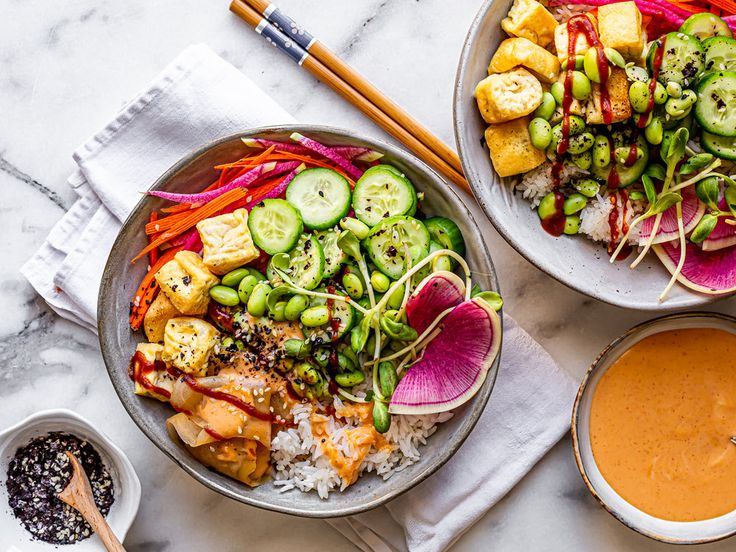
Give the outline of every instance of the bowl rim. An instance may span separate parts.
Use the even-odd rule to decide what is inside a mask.
[[[329,518],[349,516],[372,510],[388,502],[413,488],[440,469],[457,451],[472,432],[485,408],[495,385],[503,349],[502,344],[481,388],[473,399],[472,409],[468,414],[473,418],[464,431],[453,434],[451,441],[434,457],[439,458],[437,463],[420,471],[413,480],[402,488],[391,490],[377,498],[362,505],[344,507],[336,509],[305,510],[280,505],[232,491],[211,478],[208,471],[189,466],[183,463],[164,446],[163,440],[139,419],[135,409],[122,399],[122,393],[131,393],[130,389],[119,388],[113,375],[118,369],[106,343],[106,336],[112,334],[103,315],[108,290],[116,267],[113,262],[114,253],[121,245],[121,236],[124,230],[137,214],[147,208],[152,197],[143,195],[123,223],[105,265],[99,290],[97,314],[98,335],[102,354],[108,375],[121,403],[132,420],[153,444],[186,473],[205,486],[222,495],[240,502],[266,510],[309,518]],[[455,189],[422,160],[410,152],[381,140],[332,126],[294,123],[247,128],[218,138],[186,154],[162,174],[149,189],[158,189],[194,160],[216,146],[247,136],[268,133],[284,133],[298,131],[303,134],[324,133],[340,138],[359,141],[379,151],[385,152],[398,159],[410,161],[437,186],[443,185],[449,200],[457,206],[470,227],[474,229],[481,247],[480,256],[488,262],[488,276],[495,291],[500,292],[498,278],[488,246],[472,214]],[[503,309],[499,313],[503,338]],[[323,501],[326,506],[330,503],[328,499]]]
[[[120,527],[112,527],[118,539],[123,542],[135,519],[139,509],[142,490],[141,484],[134,467],[124,451],[90,421],[75,411],[65,408],[54,408],[35,412],[14,424],[0,431],[0,448],[31,425],[42,425],[44,421],[57,421],[70,420],[78,423],[86,428],[90,435],[94,436],[96,443],[109,457],[114,463],[117,470],[121,472],[119,480],[121,487],[115,501],[120,505],[122,517]],[[68,431],[73,435],[75,430],[71,427]],[[58,546],[48,543],[50,547],[58,548]]]
[[[628,528],[651,539],[668,544],[687,545],[704,544],[720,541],[736,535],[736,523],[732,529],[711,537],[686,539],[671,537],[654,532],[633,524],[629,521],[602,497],[589,477],[582,455],[579,433],[579,425],[581,417],[582,400],[592,377],[599,369],[605,359],[614,354],[620,357],[627,349],[621,351],[617,350],[626,340],[653,328],[664,325],[668,322],[682,320],[716,320],[732,326],[736,333],[736,316],[716,312],[700,311],[691,311],[679,313],[669,314],[651,319],[635,325],[613,340],[603,349],[591,364],[582,380],[576,395],[571,414],[571,433],[573,453],[576,465],[586,487],[591,494],[606,511]],[[691,522],[670,522],[673,523],[700,523],[710,521],[716,518]],[[639,512],[646,513],[622,499]]]
[[[736,293],[713,295],[699,293],[677,282],[687,293],[687,300],[677,304],[672,303],[644,304],[613,294],[602,294],[596,289],[588,289],[585,285],[547,268],[542,260],[528,253],[525,246],[497,220],[490,207],[478,191],[485,186],[479,174],[473,170],[473,166],[466,152],[471,148],[463,135],[464,124],[460,117],[463,102],[468,92],[462,84],[466,76],[469,58],[481,24],[490,8],[497,0],[485,0],[474,17],[464,39],[455,75],[452,112],[454,134],[459,157],[465,175],[476,201],[496,230],[512,248],[528,262],[552,278],[569,288],[586,296],[614,306],[639,311],[671,312],[689,308],[701,308],[723,299],[733,297]],[[491,166],[491,171],[495,173]]]

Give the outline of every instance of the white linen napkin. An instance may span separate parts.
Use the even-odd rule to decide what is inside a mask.
[[[53,228],[44,244],[20,270],[57,314],[95,332],[97,295],[102,272],[111,246],[123,221],[144,190],[183,155],[220,136],[255,126],[294,123],[294,119],[242,74],[203,45],[188,47],[137,97],[126,105],[110,124],[73,153],[79,169],[68,180],[80,198]],[[332,524],[363,551],[395,550],[428,551],[442,550],[451,544],[493,505],[556,443],[569,427],[569,414],[576,387],[571,379],[535,341],[506,316],[502,363],[492,398],[476,428],[455,456],[435,475],[383,508],[349,518],[330,520]]]

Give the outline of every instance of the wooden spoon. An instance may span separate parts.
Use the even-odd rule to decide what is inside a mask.
[[[81,513],[84,518],[100,538],[108,552],[127,552],[115,535],[96,505],[88,478],[82,466],[76,457],[71,452],[67,451],[65,453],[69,459],[73,469],[72,477],[65,489],[59,494],[58,498]]]

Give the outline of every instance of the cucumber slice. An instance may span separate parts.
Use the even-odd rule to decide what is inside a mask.
[[[665,37],[653,42],[647,56],[647,63],[650,73],[653,73],[654,55],[662,40],[664,40],[664,49],[658,76],[658,81],[664,85],[671,81],[680,84],[684,89],[694,81],[703,68],[705,59],[704,49],[700,41],[696,37],[679,32],[669,32]]]
[[[251,209],[248,219],[248,226],[255,245],[270,255],[287,252],[294,248],[303,230],[303,224],[300,212],[286,201],[281,199],[266,199]]]
[[[374,226],[384,219],[394,216],[407,215],[412,216],[416,211],[417,197],[413,186],[409,180],[395,168],[387,165],[378,165],[367,170],[357,182],[354,189],[352,205],[357,218],[369,226]]]
[[[712,134],[704,130],[701,135],[701,144],[704,149],[715,156],[724,159],[733,161],[736,160],[736,137],[725,137]]]
[[[364,246],[376,268],[394,280],[399,279],[406,270],[407,264],[407,249],[414,265],[429,253],[430,235],[426,227],[418,220],[409,216],[394,216],[383,220],[371,230],[370,234],[364,241]]]
[[[715,14],[705,12],[695,14],[687,18],[680,27],[679,32],[696,37],[701,41],[707,38],[719,36],[722,37],[732,37],[732,33],[727,23]]]
[[[698,124],[706,131],[716,135],[732,137],[736,135],[736,72],[723,71],[709,74],[699,82],[697,89],[698,98],[693,110]]]
[[[355,310],[348,302],[334,300],[330,302],[331,306],[331,316],[335,323],[334,327],[331,322],[328,326],[312,328],[304,327],[303,331],[313,342],[315,346],[325,343],[330,343],[338,340],[348,333],[354,325],[357,319],[357,314]],[[310,302],[310,306],[314,306],[328,304],[328,300],[320,297],[314,297]],[[337,290],[331,292],[337,295],[346,296],[342,291]],[[317,291],[326,292],[325,288],[321,288]],[[336,336],[333,329],[337,330]]]
[[[336,231],[331,229],[329,230],[315,232],[314,235],[317,239],[322,247],[325,259],[325,264],[323,278],[328,278],[334,275],[346,261],[347,257],[343,250],[338,246],[337,241],[340,234]]]
[[[721,36],[706,39],[703,43],[705,51],[705,71],[723,71],[725,70],[732,71],[736,70],[736,41],[732,38]]]
[[[300,211],[304,224],[309,228],[319,230],[330,228],[337,224],[341,218],[347,215],[350,207],[351,191],[347,180],[337,172],[327,168],[312,168],[300,172],[289,184],[285,194],[286,200]]]
[[[636,140],[637,148],[644,154],[632,166],[628,167],[613,162],[604,168],[599,168],[594,165],[590,169],[593,175],[602,180],[607,181],[611,170],[615,163],[618,174],[620,188],[626,187],[637,181],[645,171],[649,160],[649,148],[647,143],[643,136],[639,136]],[[621,133],[614,133],[614,147],[621,147],[630,145],[631,141],[625,139]]]
[[[308,290],[314,289],[319,285],[323,278],[325,263],[325,258],[321,245],[315,236],[311,235],[303,234],[299,239],[296,247],[289,252],[290,263],[286,273],[296,285]]]
[[[465,252],[465,243],[461,231],[454,221],[443,217],[432,217],[425,220],[424,223],[430,234],[430,238],[440,244],[443,248],[452,250],[462,256]]]

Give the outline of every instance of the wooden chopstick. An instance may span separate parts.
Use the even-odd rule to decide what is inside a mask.
[[[336,55],[320,41],[304,30],[281,10],[266,0],[242,0],[260,13],[268,20],[279,28],[338,76],[422,142],[459,173],[463,172],[459,158],[455,152],[434,135],[418,121],[374,86],[366,79]]]
[[[295,35],[299,36],[301,41],[313,48],[317,41],[306,33],[300,34],[289,30],[285,33],[262,16],[259,12],[242,0],[233,0],[229,8],[258,32],[267,38],[315,76],[359,109],[379,126],[398,140],[454,184],[470,194],[470,189],[461,171],[457,170],[434,149],[426,144],[382,109],[370,101],[357,89],[352,86],[309,52],[298,43]],[[426,134],[432,137],[437,144],[445,144],[425,130]]]

